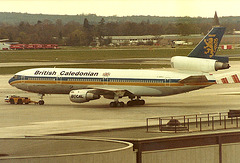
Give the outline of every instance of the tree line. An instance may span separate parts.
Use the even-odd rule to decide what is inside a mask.
[[[18,24],[14,24],[0,23],[0,38],[6,38],[12,41],[16,41],[20,43],[29,44],[37,44],[35,43],[44,44],[51,44],[55,43],[60,45],[79,46],[85,46],[96,45],[96,39],[97,37],[101,45],[106,45],[111,42],[111,38],[105,40],[106,36],[131,36],[154,35],[179,34],[179,35],[200,34],[205,34],[212,28],[212,23],[204,21],[202,22],[175,22],[159,24],[151,23],[148,21],[143,21],[139,23],[130,21],[124,22],[105,22],[104,17],[97,23],[91,24],[85,17],[84,22],[80,23],[75,21],[71,21],[67,23],[63,23],[61,19],[58,19],[54,22],[49,20],[37,21],[34,25],[23,21]],[[232,33],[233,29],[239,30],[239,22],[226,22],[221,25],[227,27],[227,33]]]

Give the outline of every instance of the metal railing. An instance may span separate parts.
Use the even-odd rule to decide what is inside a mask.
[[[217,113],[199,114],[185,115],[175,116],[161,117],[157,117],[147,118],[146,121],[147,132],[192,132],[201,131],[218,130],[223,129],[238,128],[239,126],[239,119],[238,115],[236,115],[228,114],[231,112],[223,112],[221,113]]]

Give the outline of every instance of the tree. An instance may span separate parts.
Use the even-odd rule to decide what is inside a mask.
[[[191,34],[191,25],[186,23],[180,23],[177,25],[179,34],[185,36]]]
[[[99,23],[98,22],[97,30],[97,34],[96,34],[98,38],[100,45],[100,46],[104,45],[104,41],[105,31],[105,21],[103,17]]]
[[[87,43],[87,35],[84,31],[80,29],[77,29],[71,33],[69,38],[68,43],[69,45],[80,46],[85,46]]]
[[[84,22],[83,26],[85,30],[90,30],[90,26],[88,21],[86,17],[84,20]]]
[[[85,44],[86,42],[85,46],[89,46],[93,41],[93,26],[89,25],[89,23],[87,19],[85,17],[84,21],[83,28],[86,35],[86,37]]]
[[[24,32],[20,32],[19,34],[19,38],[18,39],[19,43],[23,43],[27,44],[31,43],[31,40],[30,35],[29,35]]]
[[[55,24],[57,31],[58,35],[58,39],[61,40],[62,40],[63,36],[63,31],[62,33],[63,27],[62,20],[61,19],[57,19]]]

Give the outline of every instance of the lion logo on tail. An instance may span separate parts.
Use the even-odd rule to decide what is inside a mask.
[[[204,41],[206,45],[205,47],[204,45],[205,52],[204,50],[204,54],[209,55],[210,58],[212,58],[215,54],[217,50],[218,46],[218,38],[211,38],[216,36],[214,34],[212,37],[204,39]]]

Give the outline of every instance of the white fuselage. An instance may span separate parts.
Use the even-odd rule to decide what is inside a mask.
[[[188,84],[179,82],[181,80],[191,76],[198,75],[203,75],[199,73],[185,73],[170,71],[145,70],[119,69],[84,69],[62,68],[37,68],[35,69],[30,69],[19,72],[12,78],[8,81],[11,85],[22,90],[42,94],[69,94],[70,90],[88,89],[126,90],[137,96],[163,96],[182,93],[202,88],[214,84],[215,80],[212,75],[204,74],[207,78],[208,82],[200,83],[196,83],[192,82]]]

